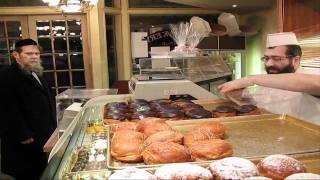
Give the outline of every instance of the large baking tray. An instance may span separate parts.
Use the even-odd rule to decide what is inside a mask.
[[[249,159],[255,162],[271,154],[285,154],[296,158],[310,165],[310,169],[314,172],[320,171],[320,166],[315,166],[320,160],[320,126],[315,125],[289,116],[284,115],[266,114],[266,115],[219,118],[215,118],[196,120],[172,121],[167,121],[168,124],[178,131],[185,133],[191,130],[193,127],[201,122],[210,121],[221,121],[226,127],[226,140],[232,144],[234,152],[233,156],[241,157]],[[151,168],[161,166],[159,165],[146,165],[143,163],[124,163],[114,160],[111,156],[110,149],[109,147],[107,165],[109,169],[121,169],[130,166],[142,168]],[[213,161],[203,161],[201,162],[192,162],[192,164],[198,164],[204,166]]]

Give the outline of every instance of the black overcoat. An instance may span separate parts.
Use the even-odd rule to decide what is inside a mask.
[[[43,78],[39,76],[42,86],[32,75],[28,75],[22,71],[15,62],[10,67],[1,69],[0,74],[0,124],[1,146],[1,157],[2,171],[19,179],[21,178],[28,179],[36,179],[40,176],[46,165],[46,157],[44,152],[43,154],[43,146],[52,134],[56,127],[55,108],[55,104],[47,84]],[[31,137],[34,137],[34,143],[25,145],[20,142]]]

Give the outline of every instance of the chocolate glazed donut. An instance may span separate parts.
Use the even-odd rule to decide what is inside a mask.
[[[184,113],[188,116],[188,117],[196,119],[208,118],[212,118],[213,117],[211,112],[204,109],[192,109]]]
[[[212,112],[214,117],[225,117],[236,116],[237,110],[234,108],[230,106],[217,106],[219,107],[215,107],[217,108]]]
[[[244,106],[240,106],[239,110],[238,108],[238,112],[237,114],[241,116],[242,115],[256,115],[260,113],[257,107],[253,105],[242,105]]]
[[[132,121],[136,121],[150,117],[157,117],[157,113],[150,111],[144,111],[140,112],[136,112],[132,114],[131,119]]]
[[[166,111],[162,111],[158,112],[158,116],[161,118],[169,120],[180,120],[184,119],[184,113],[178,110],[164,110]]]

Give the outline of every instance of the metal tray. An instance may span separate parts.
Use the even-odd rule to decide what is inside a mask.
[[[249,159],[255,162],[269,155],[276,154],[287,154],[310,165],[312,165],[306,170],[316,172],[320,171],[320,167],[315,165],[320,161],[320,126],[315,125],[289,116],[283,115],[265,114],[267,115],[244,116],[221,118],[215,118],[195,120],[171,121],[165,121],[179,132],[184,133],[190,131],[193,127],[201,122],[210,121],[221,121],[226,127],[226,135],[225,140],[232,144],[234,153],[233,156],[241,157]],[[110,169],[122,169],[129,166],[144,168],[154,168],[159,166],[162,164],[154,165],[146,165],[143,163],[124,163],[114,160],[111,155],[109,147],[107,158],[107,167]],[[213,161],[203,161],[201,162],[192,162],[190,163],[205,166]]]

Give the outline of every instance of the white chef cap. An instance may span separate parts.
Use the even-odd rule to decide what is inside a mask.
[[[268,34],[266,42],[266,47],[272,47],[284,45],[298,45],[298,42],[296,36],[293,32],[282,32],[280,33]]]

